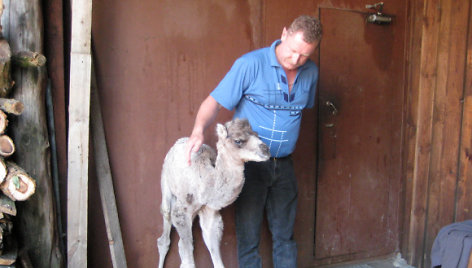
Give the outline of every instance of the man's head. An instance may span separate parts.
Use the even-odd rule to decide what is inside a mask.
[[[290,70],[296,69],[304,64],[317,47],[321,39],[322,33],[322,26],[318,18],[302,15],[294,20],[288,29],[284,28],[282,33],[281,42],[276,49],[276,55],[279,62],[285,69]]]
[[[315,17],[304,15],[302,15],[295,19],[287,30],[289,34],[299,32],[303,32],[303,40],[308,43],[313,43],[321,40],[322,32],[322,27],[320,21]]]

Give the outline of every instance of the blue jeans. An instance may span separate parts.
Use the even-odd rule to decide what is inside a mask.
[[[298,189],[292,161],[291,157],[274,160],[272,159],[265,162],[248,162],[245,166],[245,183],[242,191],[235,203],[235,213],[239,267],[250,268],[255,268],[262,267],[262,264],[258,249],[260,239],[261,225],[265,210],[267,217],[270,231],[272,235],[273,247],[272,253],[273,257],[274,268],[295,268],[297,265],[297,248],[293,233],[296,210]]]

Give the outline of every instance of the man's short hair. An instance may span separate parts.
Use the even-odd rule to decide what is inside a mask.
[[[294,20],[288,29],[288,33],[291,34],[298,32],[303,32],[303,38],[305,42],[310,43],[321,40],[322,34],[322,26],[320,21],[318,18],[305,15],[301,15]]]

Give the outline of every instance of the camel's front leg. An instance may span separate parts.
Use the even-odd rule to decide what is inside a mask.
[[[179,248],[179,253],[181,260],[181,268],[194,268],[195,266],[193,251],[192,223],[193,219],[192,210],[190,207],[185,207],[180,204],[176,204],[173,208],[171,218],[172,218],[172,222],[176,229],[179,234],[180,239],[178,244]]]
[[[224,266],[221,258],[220,249],[220,242],[222,237],[223,229],[223,223],[222,218],[219,211],[206,207],[205,207],[199,211],[199,215],[203,238],[206,245],[210,252],[213,264],[215,268],[223,268]]]

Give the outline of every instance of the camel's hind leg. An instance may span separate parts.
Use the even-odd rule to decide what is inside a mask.
[[[224,266],[221,258],[220,247],[220,242],[222,237],[223,227],[223,223],[222,218],[219,211],[206,207],[203,207],[199,212],[200,223],[205,244],[206,244],[210,252],[213,264],[215,268],[223,268]]]
[[[160,238],[158,238],[157,243],[158,248],[159,252],[159,268],[163,268],[164,264],[165,258],[169,249],[171,228],[172,226],[170,220],[170,213],[167,213],[167,214],[163,212],[163,232]]]
[[[193,251],[192,220],[193,222],[193,209],[190,207],[183,206],[177,202],[174,206],[172,210],[171,215],[172,222],[176,229],[178,233],[180,238],[178,246],[179,246],[179,253],[181,260],[181,268],[194,268],[195,266]]]
[[[171,210],[173,199],[172,195],[167,189],[165,183],[162,183],[162,194],[161,213],[163,217],[163,231],[161,237],[157,239],[157,245],[159,253],[159,268],[163,268],[166,255],[168,252],[171,240],[170,241],[171,226],[172,228],[171,219]]]

